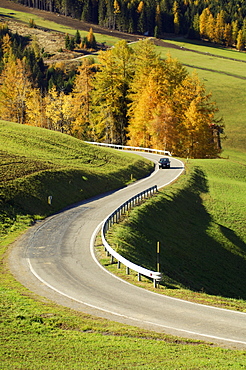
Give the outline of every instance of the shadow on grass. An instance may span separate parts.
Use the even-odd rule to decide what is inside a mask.
[[[150,202],[148,206],[139,209],[137,214],[131,219],[123,247],[124,251],[124,256],[133,262],[144,266],[150,269],[156,269],[156,242],[160,241],[160,256],[161,270],[164,276],[164,285],[173,289],[183,287],[196,291],[202,291],[209,294],[235,298],[246,299],[246,288],[244,283],[246,278],[246,260],[242,257],[245,253],[245,245],[232,230],[217,225],[213,220],[203,204],[201,194],[208,191],[208,184],[203,172],[197,168],[182,189],[174,192],[173,189],[162,192],[154,202]],[[222,233],[230,242],[219,242]]]
[[[221,231],[226,238],[238,248],[238,250],[244,251],[246,254],[246,245],[242,239],[236,235],[236,233],[232,230],[228,228],[221,225],[219,225]]]
[[[81,205],[85,205],[96,199],[104,197],[126,186],[131,177],[137,179],[149,176],[153,167],[141,162],[141,166],[133,165],[113,172],[102,174],[81,170],[71,169],[55,170],[42,168],[37,172],[31,173],[25,176],[0,183],[0,235],[6,235],[16,222],[18,218],[29,218],[32,224],[36,218],[43,218]],[[49,196],[53,197],[51,203],[48,203]]]

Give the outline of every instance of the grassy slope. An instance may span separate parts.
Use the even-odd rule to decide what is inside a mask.
[[[180,342],[162,335],[150,333],[98,319],[75,313],[56,306],[46,301],[40,302],[14,280],[3,265],[0,265],[4,272],[1,276],[1,314],[3,318],[0,323],[1,327],[1,369],[42,369],[46,368],[53,369],[69,368],[74,369],[112,369],[116,368],[123,369],[131,367],[135,369],[190,369],[194,368],[205,369],[222,369],[229,368],[238,369],[246,366],[245,354],[242,352],[220,349],[207,346],[190,344],[186,341]],[[245,163],[245,157],[240,151],[235,158],[235,151],[233,151],[234,158],[241,163]],[[52,163],[54,171],[62,163]],[[214,201],[218,194],[213,195]],[[228,105],[226,101],[225,106],[222,110]],[[234,121],[232,119],[231,128]]]
[[[115,226],[114,231],[111,235],[112,240],[120,249],[120,253],[135,263],[142,265],[150,269],[156,269],[156,246],[159,240],[161,247],[161,270],[164,276],[161,292],[186,299],[195,298],[217,305],[239,309],[246,312],[246,288],[242,282],[246,279],[245,214],[243,200],[245,196],[246,187],[245,180],[245,173],[234,171],[240,175],[234,179],[232,171],[230,181],[222,171],[219,161],[212,162],[206,164],[194,162],[200,167],[194,167],[193,163],[188,165],[186,173],[178,182],[160,192],[159,195],[132,211],[125,222]],[[237,187],[237,197],[231,195]],[[228,168],[228,163],[224,161],[225,172]],[[212,296],[222,296],[228,299],[219,299]],[[190,292],[201,292],[200,297],[196,294]]]
[[[1,121],[0,126],[1,131],[0,146],[1,164],[0,168],[1,222],[0,233],[5,234],[11,225],[15,225],[15,220],[43,217],[66,206],[101,193],[124,186],[132,178],[139,178],[147,174],[151,170],[151,165],[137,157],[96,147],[82,142],[69,136],[43,129],[39,129]],[[49,205],[47,200],[50,195],[52,196],[52,205]]]

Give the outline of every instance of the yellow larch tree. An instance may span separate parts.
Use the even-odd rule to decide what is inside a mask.
[[[160,60],[159,56],[155,54],[151,44],[147,43],[136,54],[135,74],[131,83],[129,97],[131,101],[128,113],[130,118],[128,130],[129,132],[129,140],[127,144],[137,146],[148,146],[152,148],[161,149],[169,147],[170,149],[175,150],[175,142],[177,142],[178,126],[178,121],[175,116],[173,108],[173,92],[187,76],[187,72],[180,63],[169,55],[165,61]]]
[[[40,127],[47,128],[47,122],[45,113],[45,109],[44,100],[40,91],[37,87],[34,89],[30,90],[26,98],[26,123],[29,125]]]
[[[209,17],[211,13],[209,9],[207,8],[205,8],[202,12],[199,18],[199,26],[200,36],[203,38],[207,38],[208,36],[208,31],[207,33],[208,27],[207,29],[208,25]]]
[[[232,41],[232,27],[230,23],[227,23],[225,26],[224,33],[224,37],[225,43],[227,47],[232,46],[233,42]]]
[[[245,46],[245,41],[243,37],[243,31],[241,30],[239,30],[237,37],[237,41],[236,46],[237,50],[241,51],[244,50]]]
[[[215,112],[217,112],[217,108],[214,102],[211,101],[211,94],[206,94],[205,87],[200,81],[197,75],[193,74],[186,77],[180,86],[175,90],[174,95],[175,116],[178,120],[178,125],[180,132],[177,140],[180,144],[180,149],[175,153],[178,155],[196,158],[213,157],[219,154],[219,150],[214,142],[212,133],[211,126],[215,121]]]
[[[90,116],[91,100],[92,82],[92,78],[94,74],[93,69],[93,62],[91,65],[87,60],[78,68],[74,83],[74,87],[71,95],[72,97],[72,103],[70,107],[72,118],[72,131],[73,135],[81,139],[87,140],[89,136],[90,132]]]
[[[72,119],[73,117],[71,113],[72,97],[69,95],[65,95],[63,91],[59,93],[54,86],[46,96],[44,100],[45,100],[45,113],[47,121],[47,128],[69,134],[73,133],[72,132]]]
[[[158,55],[156,55],[153,43],[147,40],[140,42],[135,50],[135,72],[131,82],[128,96],[130,101],[128,112],[129,120],[128,134],[129,138],[128,144],[130,145],[145,146],[143,147],[151,146],[150,123],[153,119],[154,111],[159,104],[163,97],[164,86],[166,81],[163,77],[164,71],[163,64]]]
[[[225,21],[225,12],[221,10],[217,15],[215,25],[215,29],[214,36],[215,34],[214,41],[217,43],[222,43],[224,40]]]
[[[179,133],[177,129],[177,120],[174,113],[170,102],[166,102],[159,107],[158,107],[154,113],[154,116],[151,122],[150,127],[150,132],[152,139],[152,147],[161,150],[167,150],[171,152],[175,152],[176,150],[177,136],[178,138]]]
[[[173,19],[174,27],[174,32],[175,34],[179,34],[180,26],[180,11],[179,6],[177,1],[175,0],[173,6],[173,13],[174,21]]]
[[[14,56],[11,51],[6,62],[5,60],[4,68],[0,77],[0,110],[1,118],[22,124],[26,123],[25,122],[26,98],[30,90],[32,89],[30,80],[29,79],[29,73],[26,67],[25,61],[19,59],[15,60]]]
[[[87,40],[88,46],[92,48],[96,48],[96,40],[94,35],[93,30],[91,27],[87,35]]]
[[[239,29],[239,23],[237,19],[234,21],[232,21],[232,42],[233,46],[235,44],[236,46],[237,40]]]
[[[113,48],[99,54],[99,60],[98,69],[93,80],[92,103],[92,113],[90,121],[92,126],[92,131],[95,139],[113,143],[121,144],[125,145],[126,139],[126,127],[128,122],[127,117],[127,107],[128,99],[127,94],[130,77],[132,74],[133,63],[132,65],[132,52],[126,41],[122,40],[116,44]]]
[[[135,99],[132,105],[130,113],[131,114],[129,124],[128,131],[130,139],[128,142],[129,145],[147,147],[152,147],[153,143],[153,130],[151,126],[154,116],[154,112],[158,109],[161,99],[160,91],[158,87],[158,84],[154,70],[153,69],[145,83],[145,86],[141,93]]]
[[[138,13],[142,13],[144,6],[144,2],[141,0],[139,3],[138,8],[137,6],[137,11]]]
[[[210,13],[208,19],[208,23],[206,29],[207,36],[210,41],[214,42],[215,40],[215,21],[213,16],[212,13]]]

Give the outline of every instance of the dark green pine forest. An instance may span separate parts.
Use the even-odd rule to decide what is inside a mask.
[[[58,13],[109,28],[129,33],[133,33],[144,34],[150,36],[160,37],[165,33],[172,33],[178,35],[184,35],[189,38],[196,39],[204,39],[209,41],[227,46],[234,46],[241,51],[245,48],[246,34],[246,2],[242,0],[16,0],[14,1],[27,6]]]

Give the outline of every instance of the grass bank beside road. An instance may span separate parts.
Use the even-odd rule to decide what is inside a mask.
[[[227,160],[217,159],[219,160],[191,160],[186,166],[186,173],[175,183],[159,192],[159,194],[133,210],[129,214],[122,223],[115,225],[111,233],[111,241],[120,254],[131,261],[152,270],[156,270],[156,246],[159,241],[161,248],[160,258],[161,270],[164,277],[163,283],[164,293],[183,298],[190,299],[191,292],[201,293],[200,299],[205,301],[205,292],[209,304],[214,300],[214,305],[218,304],[217,296],[228,298],[224,302],[224,307],[230,307],[246,311],[246,291],[245,286],[242,282],[246,280],[246,233],[245,201],[246,185],[245,181],[246,169],[244,165]],[[193,301],[198,295],[194,294]],[[223,305],[219,299],[219,306]]]
[[[0,154],[1,158],[0,173],[0,185],[1,207],[0,216],[1,222],[0,235],[3,239],[16,229],[41,217],[45,217],[67,206],[99,194],[125,186],[130,182],[147,175],[153,167],[150,162],[127,153],[121,153],[104,148],[99,148],[63,134],[43,129],[0,121]],[[49,196],[53,197],[50,205],[48,201]]]

